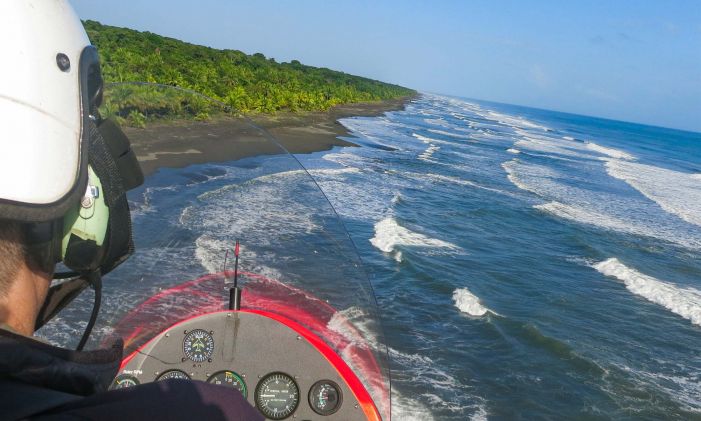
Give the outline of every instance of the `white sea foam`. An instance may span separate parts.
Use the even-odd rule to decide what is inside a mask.
[[[223,263],[224,250],[231,249],[232,245],[230,240],[217,238],[206,234],[197,238],[195,242],[196,247],[195,251],[195,255],[202,266],[210,273],[216,273],[224,270]],[[269,262],[273,263],[278,256],[272,255],[265,255],[261,256],[249,249],[245,245],[241,245],[241,251],[246,257],[246,262],[242,264],[241,269],[264,276],[270,279],[285,279],[282,272],[267,265],[261,262]],[[229,265],[227,269],[231,269]]]
[[[603,190],[593,190],[587,186],[588,182],[586,173],[561,172],[544,165],[529,163],[517,158],[502,164],[510,181],[520,189],[533,193],[544,199],[547,203],[535,205],[536,208],[576,222],[593,225],[606,229],[658,239],[692,249],[701,249],[701,231],[689,225],[675,216],[661,211],[658,205],[645,198],[627,193],[627,188],[613,187]],[[684,199],[669,198],[678,202]],[[696,205],[689,203],[689,208]]]
[[[383,345],[378,336],[379,326],[374,324],[374,319],[368,316],[365,311],[357,307],[351,307],[335,313],[326,327],[342,335],[350,342],[357,346],[369,348],[381,353],[387,350],[393,366],[392,409],[392,418],[404,420],[430,420],[434,418],[429,407],[414,396],[410,397],[405,396],[396,385],[406,382],[412,385],[420,384],[426,389],[432,392],[422,395],[432,407],[448,410],[459,414],[476,405],[464,403],[463,399],[467,398],[472,400],[483,401],[480,399],[469,396],[469,387],[462,384],[458,379],[448,372],[440,368],[431,358],[425,355],[406,353]],[[344,359],[348,362],[352,362],[351,356],[343,354]],[[445,398],[446,394],[452,398]],[[459,399],[453,399],[457,395]]]
[[[629,160],[635,160],[636,157],[628,153],[614,148],[604,147],[592,142],[586,142],[586,147],[591,150],[607,156],[611,158]]]
[[[450,125],[447,121],[442,118],[428,118],[423,120],[425,121],[425,122],[430,124],[437,125],[443,127],[450,127]]]
[[[558,172],[548,167],[542,165],[524,164],[518,157],[501,164],[502,168],[506,171],[509,180],[520,189],[541,195],[545,192],[549,192],[551,186],[547,185],[553,183],[550,181],[556,179],[560,176]],[[537,180],[538,184],[534,183],[533,180]],[[523,181],[528,179],[529,183]]]
[[[481,304],[479,298],[473,294],[466,288],[459,288],[454,291],[452,297],[456,307],[462,312],[474,316],[484,316],[489,310]]]
[[[545,136],[537,136],[517,129],[517,133],[521,136],[521,139],[515,142],[513,147],[530,151],[546,154],[555,154],[574,158],[589,159],[593,159],[590,152],[585,149],[582,145],[576,143],[564,142],[562,140]]]
[[[615,178],[623,180],[647,197],[655,202],[666,211],[673,214],[690,223],[701,226],[701,187],[697,174],[684,173],[648,165],[616,160],[609,160],[606,165],[607,173]]]
[[[310,179],[303,170],[290,171],[263,175],[240,184],[230,185],[201,194],[198,198],[200,202],[199,206],[186,208],[180,218],[182,225],[202,227],[209,232],[216,232],[229,238],[238,238],[242,236],[253,236],[264,244],[268,244],[268,232],[291,234],[309,233],[318,227],[313,219],[315,214],[321,211],[312,201],[321,198],[314,193],[318,192]],[[301,195],[300,191],[308,192],[308,196]],[[301,189],[308,184],[310,189]]]
[[[429,237],[422,234],[411,231],[403,227],[392,217],[388,217],[376,223],[374,228],[375,236],[369,240],[373,245],[380,250],[387,253],[391,253],[395,251],[397,246],[408,246],[434,248],[444,249],[450,251],[459,250],[459,247],[451,243],[441,240]]]
[[[430,143],[436,139],[434,139],[424,136],[420,135],[416,133],[412,133],[412,136],[425,143]]]
[[[430,144],[428,148],[422,153],[418,156],[418,159],[425,161],[431,162],[435,162],[432,158],[433,154],[439,150],[440,150],[440,147],[432,144]]]
[[[347,167],[345,168],[332,168],[310,169],[308,170],[309,174],[314,177],[328,175],[334,175],[354,173],[359,173],[362,171],[358,168],[352,167]]]
[[[367,160],[365,158],[355,154],[343,151],[338,153],[329,153],[324,155],[323,158],[324,160],[338,164],[342,166],[347,167],[364,168],[366,164]]]
[[[470,420],[471,421],[487,421],[488,419],[488,412],[485,406],[485,405],[482,404],[477,406],[476,411],[471,415]]]
[[[404,353],[389,347],[389,354],[395,368],[393,372],[395,381],[399,377],[413,385],[420,384],[426,389],[433,391],[422,396],[428,400],[432,407],[457,413],[461,413],[466,409],[472,406],[467,402],[480,399],[470,395],[469,387],[463,384],[450,373],[440,368],[432,359],[425,355]],[[414,399],[408,399],[400,393],[395,395],[393,387],[393,418],[401,419],[432,419],[428,407]],[[418,409],[420,412],[406,411],[409,409]],[[417,418],[412,418],[412,416],[420,416]]]
[[[634,234],[645,235],[646,233],[637,231],[624,220],[615,218],[605,214],[595,212],[591,212],[583,208],[575,207],[554,201],[548,203],[532,206],[535,208],[552,214],[559,217],[572,220],[576,222],[594,225],[604,228],[622,232],[626,232]]]
[[[416,421],[430,421],[435,419],[429,407],[414,399],[411,399],[405,396],[394,387],[392,389],[392,418],[397,420]]]
[[[451,183],[463,186],[471,187],[509,196],[515,196],[512,192],[501,190],[476,183],[472,181],[457,177],[431,173],[423,173],[405,172],[403,174],[416,180],[445,183]]]
[[[453,183],[458,185],[474,187],[479,188],[486,188],[471,181],[462,179],[457,177],[443,175],[439,174],[431,173],[427,173],[425,174],[415,174],[420,177],[436,181]]]
[[[645,370],[632,368],[622,364],[615,364],[622,370],[642,384],[652,384],[654,388],[665,393],[672,399],[680,403],[685,410],[697,413],[701,413],[701,373],[692,369],[690,375],[682,375],[676,374],[674,369],[666,372],[662,366],[660,372],[652,372]],[[677,366],[676,361],[671,364]]]
[[[566,140],[573,141],[576,139],[570,136],[563,136],[562,138]]]
[[[535,129],[539,129],[545,131],[549,131],[550,129],[542,125],[537,124],[526,119],[521,117],[511,116],[493,111],[487,111],[487,113],[483,115],[483,117],[498,121],[499,123],[516,128]]]
[[[130,201],[130,205],[131,211],[132,216],[141,216],[148,213],[152,212],[154,210],[153,205],[153,197],[161,192],[166,191],[175,191],[177,188],[177,186],[162,186],[158,187],[149,187],[145,188],[142,194],[143,201]]]
[[[627,267],[616,258],[610,258],[592,266],[605,276],[614,277],[623,282],[631,292],[665,308],[689,320],[694,324],[701,325],[701,291],[690,287],[682,287],[666,282],[657,279],[639,272],[632,268]]]
[[[443,140],[433,138],[420,135],[416,133],[412,133],[412,136],[419,140],[421,140],[423,143],[432,144],[456,145],[454,144],[456,143]]]
[[[600,210],[590,209],[583,206],[572,206],[555,201],[543,204],[535,205],[533,207],[558,217],[571,220],[578,223],[593,225],[605,229],[630,234],[654,238],[676,244],[689,249],[697,250],[701,249],[701,239],[692,233],[679,233],[676,227],[664,225],[655,226],[632,218],[619,217]]]
[[[336,311],[327,324],[328,329],[342,336],[351,346],[345,346],[339,350],[342,357],[350,366],[356,368],[366,363],[363,359],[358,357],[357,349],[371,350],[381,355],[387,353],[387,348],[380,340],[378,334],[380,327],[376,323],[376,319],[358,307],[353,306],[344,310]],[[386,402],[384,393],[387,389],[386,379],[380,376],[361,376],[360,380],[364,383],[366,387],[374,396],[382,412],[385,413],[390,409],[381,407]]]
[[[507,152],[514,154],[519,154],[521,153],[520,150],[514,148],[511,148],[507,149]]]
[[[393,199],[397,197],[398,192],[406,183],[390,174],[380,173],[369,171],[356,175],[361,179],[347,180],[347,174],[328,174],[315,177],[317,183],[324,192],[338,213],[345,219],[376,221],[386,216]]]
[[[463,127],[452,127],[451,130],[457,131],[463,133],[471,134],[474,133],[475,129],[471,123],[468,123],[468,127],[467,128]]]
[[[461,134],[453,132],[443,131],[445,130],[428,129],[429,132],[436,134],[442,135],[459,139],[470,139],[470,135]]]
[[[654,236],[654,233],[646,229],[637,227],[628,220],[617,218],[603,212],[598,212],[589,210],[583,207],[573,206],[554,201],[548,203],[532,206],[535,208],[552,214],[558,217],[571,220],[575,222],[597,226],[605,229],[632,234],[646,236]]]

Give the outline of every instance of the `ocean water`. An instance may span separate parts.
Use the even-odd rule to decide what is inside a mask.
[[[701,134],[513,106],[425,94],[402,111],[379,117],[341,120],[354,136],[347,139],[362,146],[300,157],[309,168],[348,168],[354,171],[318,174],[317,180],[345,222],[364,261],[378,297],[392,362],[394,419],[508,419],[701,419]]]
[[[701,419],[701,134],[499,104],[425,94],[400,111],[377,117],[347,118],[340,122],[352,132],[348,140],[360,146],[296,156],[308,169],[339,214],[358,251],[376,293],[392,368],[392,413],[395,420],[608,419]],[[256,181],[245,186],[254,199],[237,203],[238,191],[229,188],[239,166],[224,163],[158,171],[131,197],[138,253],[105,284],[103,312],[96,332],[109,333],[110,325],[136,304],[177,280],[219,270],[223,246],[240,233],[261,233],[250,241],[263,244],[255,259],[263,264],[249,269],[277,279],[285,278],[285,266],[295,263],[274,252],[263,232],[271,227],[292,237],[314,231],[319,221],[305,216],[310,203],[276,188],[263,168]],[[89,312],[92,297],[86,293],[42,332],[49,340],[66,345],[75,344]],[[255,213],[262,202],[285,210],[285,222]],[[371,338],[378,337],[372,327],[357,324]],[[232,215],[243,213],[257,217],[232,220]],[[345,314],[352,322],[357,312],[351,307]],[[286,174],[291,180],[300,174],[293,171]]]

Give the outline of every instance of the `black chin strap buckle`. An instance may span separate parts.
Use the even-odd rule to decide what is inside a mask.
[[[79,351],[83,349],[89,338],[98,316],[101,303],[102,286],[102,282],[100,270],[99,269],[92,272],[81,274],[74,273],[70,274],[57,274],[57,280],[68,275],[75,275],[51,287],[43,306],[40,310],[35,325],[35,331],[43,326],[54,317],[69,304],[88,287],[91,287],[95,293],[93,307],[90,318],[79,343],[76,349]]]
[[[38,314],[35,324],[35,330],[39,329],[52,319],[90,285],[89,281],[77,273],[59,273],[54,276],[54,278],[61,281],[51,286],[43,305]]]

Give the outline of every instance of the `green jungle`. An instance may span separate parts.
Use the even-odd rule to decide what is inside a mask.
[[[212,114],[223,110],[245,113],[274,113],[278,111],[322,111],[339,104],[378,101],[415,95],[415,91],[407,88],[324,68],[307,66],[294,59],[288,63],[280,63],[259,53],[250,55],[237,50],[220,50],[192,44],[151,33],[109,26],[89,20],[83,22],[92,44],[97,47],[101,60],[102,74],[106,84],[122,82],[146,82],[176,87],[184,90],[142,85],[111,85],[106,88],[105,100],[101,109],[102,117],[113,117],[131,126],[143,127],[147,121],[171,118],[193,118],[199,120],[209,119]],[[204,96],[193,95],[185,90],[194,91]],[[217,100],[218,104],[206,98]]]

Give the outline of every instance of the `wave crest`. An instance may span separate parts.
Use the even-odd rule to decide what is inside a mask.
[[[374,228],[375,234],[370,240],[371,244],[383,252],[390,253],[396,250],[396,246],[412,246],[436,248],[441,248],[449,250],[457,250],[461,248],[449,242],[429,237],[419,233],[414,232],[401,226],[393,217],[388,217],[376,223]],[[401,254],[394,257],[401,261]]]
[[[607,156],[611,158],[629,160],[635,160],[636,157],[626,152],[617,149],[605,147],[592,142],[586,142],[587,148],[591,150]]]
[[[675,313],[689,320],[694,324],[701,326],[701,291],[694,288],[684,288],[657,279],[651,276],[646,275],[626,266],[616,258],[610,258],[592,266],[605,276],[613,277],[623,282],[631,292],[644,298],[649,301],[662,306]]]
[[[699,179],[697,174],[679,172],[649,165],[622,161],[611,160],[605,164],[607,172],[610,176],[622,180],[656,203],[666,211],[677,216],[687,222],[701,226],[701,189],[699,189]]]
[[[482,316],[491,311],[481,304],[479,298],[473,294],[466,288],[461,288],[454,291],[452,297],[455,303],[455,306],[462,312],[474,316]]]

